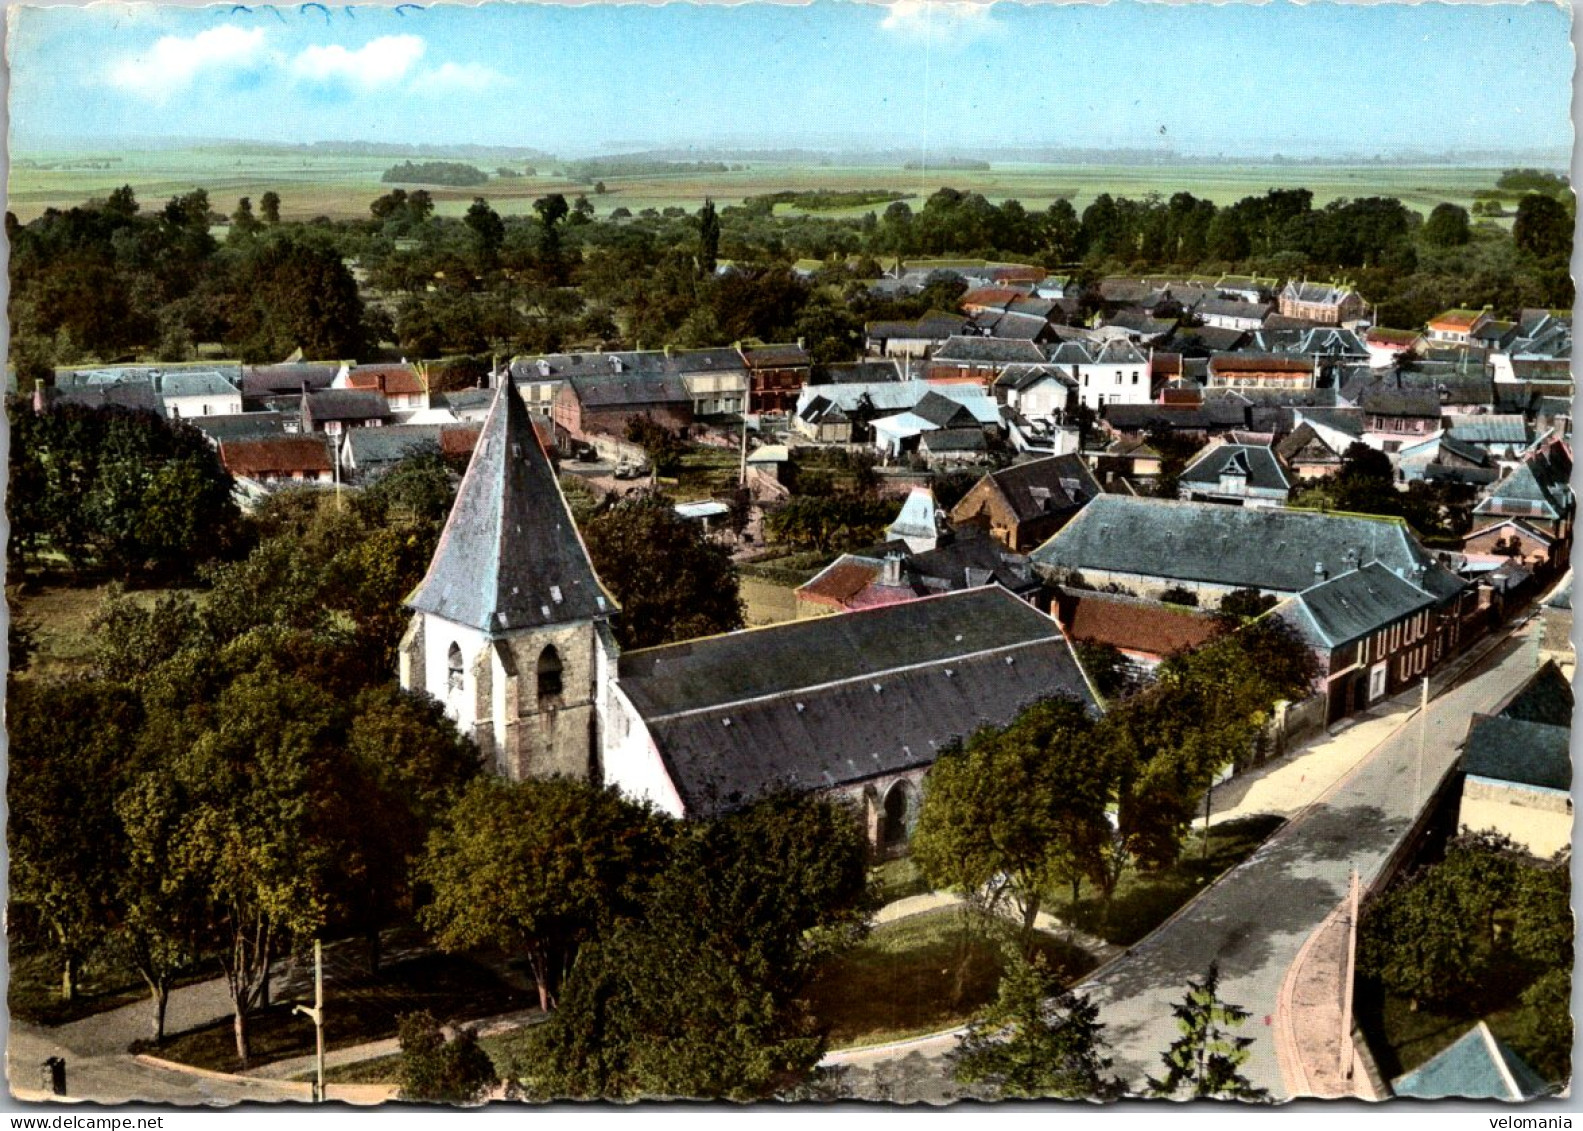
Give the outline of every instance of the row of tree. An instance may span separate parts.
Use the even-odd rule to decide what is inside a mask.
[[[1007,726],[983,728],[933,766],[912,842],[913,856],[934,888],[957,890],[987,913],[1015,912],[1027,939],[1047,895],[1065,885],[1075,901],[1085,880],[1108,902],[1127,868],[1159,869],[1175,863],[1192,821],[1219,772],[1253,755],[1276,700],[1306,697],[1315,671],[1311,651],[1279,621],[1263,619],[1223,633],[1204,647],[1167,659],[1151,687],[1112,704],[1103,718],[1094,718],[1076,701],[1058,698],[1031,705]]]

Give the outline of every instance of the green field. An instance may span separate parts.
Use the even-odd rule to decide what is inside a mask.
[[[1101,192],[1132,197],[1188,191],[1223,205],[1273,187],[1308,187],[1318,206],[1341,197],[1394,196],[1423,213],[1444,200],[1470,206],[1475,190],[1493,188],[1498,170],[1450,166],[1205,164],[1168,166],[995,164],[988,170],[907,171],[899,167],[754,164],[728,172],[608,177],[605,195],[555,175],[556,166],[542,162],[537,176],[497,181],[475,188],[430,187],[438,214],[460,216],[474,196],[483,195],[503,214],[527,214],[534,199],[549,192],[588,192],[601,216],[622,205],[634,211],[675,206],[696,209],[707,195],[726,205],[746,197],[784,190],[887,190],[911,194],[914,209],[940,185],[979,192],[994,201],[1015,197],[1034,210],[1063,197],[1081,209]],[[286,219],[363,217],[370,201],[390,188],[379,177],[398,160],[392,157],[280,152],[218,147],[181,150],[19,154],[9,176],[10,209],[25,223],[48,207],[68,207],[129,183],[147,205],[199,186],[208,190],[217,210],[229,211],[237,197],[279,191]],[[820,216],[859,216],[882,205],[811,213]],[[492,172],[494,162],[472,161]]]

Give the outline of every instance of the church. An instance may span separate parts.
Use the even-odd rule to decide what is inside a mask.
[[[904,843],[916,816],[923,776],[941,751],[986,725],[1005,725],[1034,700],[1064,695],[1098,712],[1097,699],[1056,621],[996,585],[898,604],[624,652],[609,629],[620,608],[597,577],[523,400],[509,380],[497,392],[428,572],[406,603],[414,615],[399,650],[401,686],[433,695],[497,773],[511,779],[565,775],[609,784],[674,816],[708,816],[785,787],[850,798],[862,813],[871,842],[880,850]]]

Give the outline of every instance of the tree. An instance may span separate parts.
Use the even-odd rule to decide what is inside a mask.
[[[1081,666],[1100,695],[1108,699],[1123,698],[1136,688],[1137,680],[1133,666],[1124,654],[1112,644],[1091,640],[1075,641],[1074,650]]]
[[[500,1082],[491,1059],[478,1042],[475,1030],[463,1027],[448,1039],[431,1012],[423,1011],[401,1016],[398,1020],[398,1035],[401,1053],[399,1073],[400,1098],[411,1101],[465,1105],[480,1103]]]
[[[1219,605],[1219,613],[1228,618],[1232,618],[1237,622],[1254,618],[1274,607],[1278,602],[1273,595],[1264,594],[1257,589],[1243,588],[1231,591],[1222,596]]]
[[[1248,1011],[1219,999],[1219,963],[1212,963],[1202,983],[1189,980],[1186,997],[1172,1008],[1182,1035],[1160,1056],[1168,1071],[1162,1079],[1147,1078],[1153,1095],[1171,1098],[1218,1098],[1260,1101],[1268,1100],[1268,1090],[1254,1086],[1240,1071],[1254,1039],[1232,1035],[1230,1031],[1239,1027],[1250,1017]]]
[[[1053,698],[1030,706],[1005,728],[983,727],[961,747],[942,754],[930,771],[912,843],[912,856],[935,889],[956,888],[972,903],[993,915],[1009,904],[1016,909],[1026,946],[1046,891],[1053,882],[1080,880],[1096,839],[1108,834],[1106,769],[1090,742],[1095,725],[1079,702]]]
[[[327,819],[336,812],[335,752],[345,740],[334,699],[300,678],[263,670],[241,675],[220,693],[206,725],[195,727],[182,699],[157,709],[164,715],[145,730],[144,746],[158,744],[158,758],[145,773],[167,782],[170,788],[142,790],[148,801],[141,820],[164,826],[166,882],[194,893],[209,945],[220,958],[232,1004],[237,1058],[245,1070],[251,1056],[249,1017],[266,998],[271,962],[293,944],[313,937],[324,924],[331,878],[343,855],[338,845],[341,830]]]
[[[264,223],[272,225],[279,224],[281,220],[280,213],[281,197],[277,192],[270,190],[262,194],[260,201],[261,215]]]
[[[484,198],[475,197],[464,218],[464,222],[472,233],[480,262],[486,266],[493,265],[505,238],[505,224]]]
[[[239,199],[237,207],[231,216],[231,230],[232,238],[245,238],[250,237],[262,226],[254,214],[251,199],[246,196]]]
[[[363,305],[356,283],[337,250],[274,235],[265,241],[239,265],[232,297],[233,311],[226,342],[237,347],[246,361],[277,361],[299,350],[308,359],[337,359],[358,356],[362,347]]]
[[[1540,257],[1570,258],[1572,246],[1573,220],[1567,207],[1552,196],[1531,193],[1522,197],[1518,204],[1512,232],[1514,242],[1518,249]]]
[[[1014,947],[1008,952],[995,1003],[970,1023],[953,1056],[953,1076],[959,1083],[978,1086],[993,1098],[1111,1098],[1121,1094],[1121,1081],[1107,1075],[1112,1062],[1105,1054],[1104,1027],[1098,1020],[1098,1008],[1081,995],[1067,991],[1039,954],[1030,960]]]
[[[1160,602],[1191,607],[1198,607],[1198,596],[1196,592],[1183,586],[1172,586],[1162,591],[1159,596]]]
[[[113,924],[117,881],[124,849],[114,810],[114,798],[132,757],[131,750],[140,721],[137,701],[124,687],[89,681],[56,684],[11,681],[8,696],[8,728],[7,839],[10,855],[10,892],[12,901],[31,910],[48,932],[61,969],[61,998],[75,1000],[82,961]]]
[[[581,956],[564,990],[562,1006],[536,1033],[525,1084],[530,1096],[620,1099],[659,1096],[748,1100],[786,1094],[813,1079],[826,1042],[804,999],[807,983],[823,961],[860,938],[873,907],[867,880],[867,845],[853,813],[827,799],[781,793],[722,817],[678,826],[664,865],[636,911]]]
[[[623,648],[642,648],[742,628],[743,614],[736,569],[727,548],[708,540],[697,526],[680,518],[664,495],[644,492],[629,495],[597,513],[582,531],[595,571],[623,609],[613,628]]]
[[[720,224],[713,200],[708,197],[699,213],[699,222],[700,228],[698,261],[700,274],[706,277],[713,275],[717,265],[721,231]]]
[[[1452,203],[1441,203],[1434,208],[1422,229],[1421,235],[1425,242],[1438,247],[1452,247],[1466,245],[1471,239],[1469,215],[1466,209]]]
[[[533,972],[542,1010],[551,1010],[580,949],[628,907],[659,846],[660,829],[648,811],[626,800],[613,788],[603,790],[564,778],[513,783],[482,777],[469,786],[450,813],[447,825],[431,835],[418,875],[434,892],[419,918],[446,951],[493,945],[526,958]]]

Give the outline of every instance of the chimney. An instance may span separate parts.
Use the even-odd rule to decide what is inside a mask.
[[[1321,582],[1328,579],[1328,572],[1322,562],[1316,562],[1314,568],[1314,574],[1316,582]]]
[[[889,587],[899,587],[901,583],[901,571],[903,556],[894,550],[886,554],[882,567],[880,579],[880,584]]]

